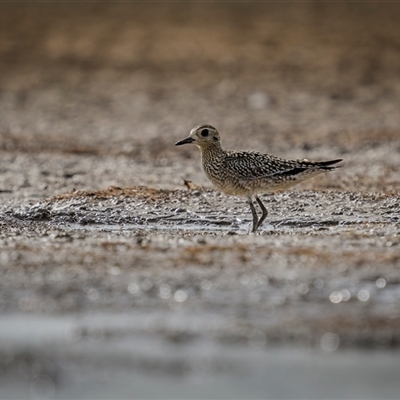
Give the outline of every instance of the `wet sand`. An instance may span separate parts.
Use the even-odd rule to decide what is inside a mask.
[[[245,5],[156,4],[17,5],[3,3],[1,7],[0,78],[0,388],[0,398],[376,398],[396,398],[399,389],[400,297],[399,197],[400,113],[398,4],[357,4]],[[284,157],[317,159],[344,158],[343,168],[310,181],[288,191],[263,195],[270,215],[258,234],[248,234],[252,216],[245,201],[215,192],[201,171],[199,151],[193,147],[174,148],[174,143],[198,123],[211,123],[220,129],[224,148],[254,149]]]

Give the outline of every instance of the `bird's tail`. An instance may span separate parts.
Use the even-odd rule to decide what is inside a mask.
[[[303,164],[305,168],[306,169],[310,168],[317,167],[317,169],[321,169],[326,171],[330,171],[334,169],[339,168],[342,166],[340,165],[336,165],[335,167],[331,167],[331,165],[336,164],[341,161],[343,161],[342,157],[337,159],[336,160],[322,161],[317,161],[303,160],[299,160],[301,164]]]
[[[337,159],[333,160],[318,162],[314,162],[313,164],[319,167],[324,170],[331,170],[342,167],[343,166],[336,166],[332,167],[332,165],[340,162],[344,160],[342,159]]]

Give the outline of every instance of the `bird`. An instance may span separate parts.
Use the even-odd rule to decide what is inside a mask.
[[[244,151],[224,150],[221,145],[220,134],[216,128],[206,123],[195,127],[191,130],[189,136],[175,143],[176,146],[188,144],[194,144],[200,149],[203,169],[207,177],[215,187],[227,195],[237,196],[246,198],[251,210],[253,218],[251,232],[256,232],[268,215],[268,211],[257,194],[284,189],[297,184],[322,173],[336,169],[341,166],[331,166],[344,160],[338,159],[326,161],[312,161],[305,159],[289,160],[268,154],[252,151]],[[254,205],[254,199],[260,207],[262,213],[259,218]]]

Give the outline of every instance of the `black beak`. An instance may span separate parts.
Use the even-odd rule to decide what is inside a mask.
[[[189,137],[186,138],[181,140],[176,143],[175,142],[175,146],[177,146],[185,144],[189,144],[193,142],[194,140],[193,138]]]

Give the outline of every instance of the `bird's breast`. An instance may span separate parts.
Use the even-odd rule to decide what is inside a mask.
[[[218,189],[224,193],[228,195],[245,196],[248,194],[249,190],[243,186],[240,182],[239,177],[234,174],[230,170],[226,168],[222,160],[215,160],[211,163],[203,160],[203,169],[207,177],[214,186]]]

